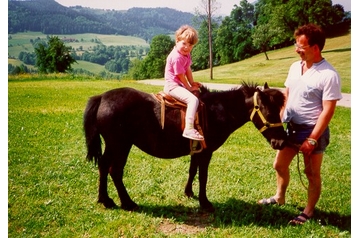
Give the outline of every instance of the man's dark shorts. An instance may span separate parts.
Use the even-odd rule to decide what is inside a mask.
[[[304,125],[291,123],[287,123],[288,145],[297,148],[299,148],[302,143],[309,137],[314,127],[315,126]],[[328,145],[329,145],[330,139],[330,131],[328,126],[321,136],[317,141],[317,146],[313,151],[312,153],[315,154],[323,153]]]

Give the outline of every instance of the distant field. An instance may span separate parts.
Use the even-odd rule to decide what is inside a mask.
[[[91,72],[95,74],[98,74],[103,71],[106,71],[104,67],[104,66],[86,61],[77,61],[77,63],[74,63],[72,66],[73,69],[84,69]]]
[[[67,38],[68,39],[75,39],[79,42],[74,42],[66,43],[66,45],[70,46],[75,49],[79,48],[81,46],[85,51],[95,46],[100,42],[104,45],[109,46],[111,45],[116,46],[134,46],[149,47],[149,44],[143,39],[137,37],[117,35],[109,35],[91,34],[86,34],[60,35],[56,35],[61,39]],[[38,38],[42,39],[46,39],[47,35],[40,32],[27,32],[23,33],[9,34],[8,45],[8,54],[13,57],[17,57],[21,51],[28,52],[33,52],[34,48],[30,42],[31,39],[34,40]]]

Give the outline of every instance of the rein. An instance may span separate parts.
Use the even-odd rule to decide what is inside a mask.
[[[299,154],[303,152],[300,152],[299,149],[300,145],[296,144],[295,143],[295,148],[297,148],[297,169],[300,180],[301,183],[303,187],[307,190],[308,190],[308,188],[304,183],[302,178],[301,169],[300,171],[300,167],[299,163],[300,165],[299,158],[300,160]],[[308,165],[312,170],[312,164],[311,166],[312,160],[311,162],[311,157],[309,157],[309,165]]]
[[[282,122],[278,123],[271,123],[267,121],[263,115],[257,102],[257,98],[258,92],[255,92],[253,97],[254,99],[254,108],[251,114],[250,119],[252,121],[254,117],[255,114],[257,113],[259,116],[264,125],[261,129],[258,130],[261,132],[261,133],[267,129],[271,127],[279,127],[283,125]]]
[[[307,190],[308,190],[308,187],[304,184],[301,173],[299,163],[299,153],[301,152],[298,152],[297,155],[297,168],[300,180],[303,187]],[[309,160],[311,161],[310,157]]]

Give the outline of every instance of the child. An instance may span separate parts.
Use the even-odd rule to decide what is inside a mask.
[[[204,138],[194,127],[194,123],[195,115],[199,102],[198,98],[191,92],[197,90],[201,85],[199,82],[194,82],[191,69],[190,67],[192,63],[190,52],[198,41],[198,34],[196,30],[190,26],[184,25],[177,30],[175,34],[175,46],[167,58],[165,70],[165,79],[164,92],[181,101],[187,104],[185,123],[185,127],[182,136],[194,140],[204,140]]]

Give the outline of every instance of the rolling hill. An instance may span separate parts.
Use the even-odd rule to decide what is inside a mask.
[[[86,8],[80,6],[72,7],[65,7],[52,0],[29,0],[25,1],[11,0],[8,3],[8,34],[30,31],[37,32],[41,32],[44,34],[80,34],[84,33],[107,34],[114,34],[139,37],[144,39],[149,42],[153,36],[160,34],[168,34],[174,32],[180,25],[192,23],[193,14],[183,12],[168,8],[132,8],[126,11],[109,10],[105,10]]]

